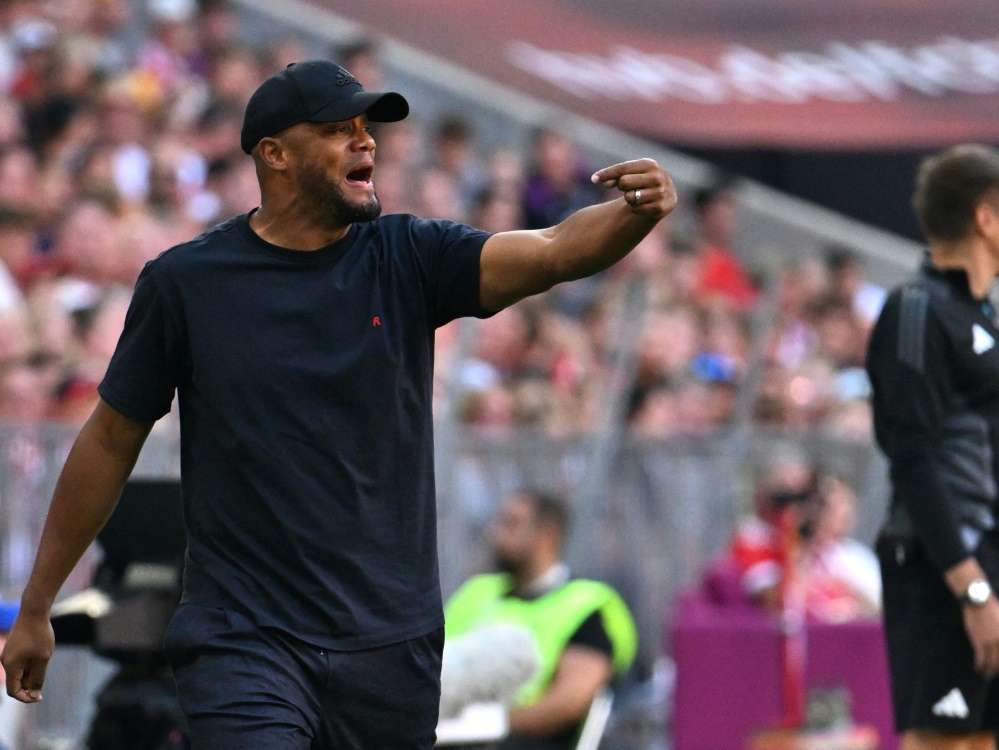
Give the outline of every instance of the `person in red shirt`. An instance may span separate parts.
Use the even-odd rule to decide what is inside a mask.
[[[735,230],[737,208],[731,180],[725,179],[697,191],[694,196],[694,207],[698,218],[701,241],[695,295],[698,301],[705,304],[720,301],[737,311],[746,311],[752,308],[758,298],[758,292],[749,275],[732,248],[732,240]]]
[[[806,461],[793,456],[777,456],[768,461],[758,476],[753,498],[754,514],[743,519],[736,527],[727,554],[739,576],[743,592],[754,602],[768,609],[778,609],[780,605],[779,591],[782,553],[777,518],[781,507],[788,503],[814,503],[816,488],[816,473]]]

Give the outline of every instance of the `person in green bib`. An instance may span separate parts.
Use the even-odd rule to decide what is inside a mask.
[[[474,576],[459,588],[445,606],[446,639],[467,635],[479,627],[506,624],[524,627],[533,636],[539,666],[533,678],[524,686],[509,713],[510,736],[502,745],[503,750],[558,750],[573,748],[582,723],[596,694],[630,669],[638,647],[635,623],[624,601],[610,586],[597,581],[573,578],[561,557],[569,521],[567,505],[557,497],[535,491],[520,491],[503,501],[490,536],[498,573]]]

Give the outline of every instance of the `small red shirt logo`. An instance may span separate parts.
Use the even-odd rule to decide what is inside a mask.
[[[372,326],[381,326],[381,324],[380,317],[376,316],[375,315],[372,322]]]

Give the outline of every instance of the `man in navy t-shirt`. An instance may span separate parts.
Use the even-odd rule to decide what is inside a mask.
[[[110,514],[153,422],[167,413],[176,392],[181,416],[182,482],[188,541],[183,598],[165,639],[195,750],[251,748],[431,748],[436,728],[443,618],[437,566],[431,401],[434,329],[459,316],[485,316],[557,283],[598,273],[626,255],[676,204],[675,190],[664,170],[647,158],[597,171],[593,182],[622,191],[621,199],[579,211],[552,229],[489,234],[461,225],[400,215],[382,216],[373,181],[375,144],[367,123],[398,121],[408,114],[408,102],[397,93],[366,93],[350,73],[327,61],[295,63],[263,83],[247,104],[241,146],[254,159],[261,190],[261,206],[166,252],[146,266],[137,283],[121,339],[99,391],[102,400],[80,434],[59,479],[31,578],[3,657],[9,694],[25,702],[38,701],[53,643],[48,613],[60,586]]]

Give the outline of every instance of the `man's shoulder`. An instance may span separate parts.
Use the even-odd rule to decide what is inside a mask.
[[[955,297],[952,284],[947,278],[946,273],[932,267],[928,264],[924,263],[916,272],[889,291],[885,297],[885,308],[903,308],[907,306],[924,306],[928,308],[947,304]]]
[[[193,262],[202,260],[207,257],[205,251],[224,246],[228,247],[238,240],[239,221],[245,221],[245,214],[233,217],[210,228],[193,238],[168,248],[147,264],[148,268],[160,271],[178,270]]]
[[[448,219],[436,218],[424,218],[409,214],[396,213],[383,215],[371,222],[367,222],[368,232],[364,236],[371,237],[379,235],[396,239],[404,237],[415,245],[421,245],[425,243],[436,244],[448,238],[456,238],[472,235],[488,236],[488,233],[471,226]]]
[[[473,596],[477,598],[493,597],[500,596],[508,591],[512,585],[509,575],[501,573],[485,573],[472,576],[466,580],[453,595],[452,600],[456,600],[460,598]]]
[[[627,610],[627,606],[618,592],[609,584],[602,581],[584,578],[572,578],[564,586],[554,592],[558,598],[558,606],[585,612],[597,611],[609,605],[620,606]]]

